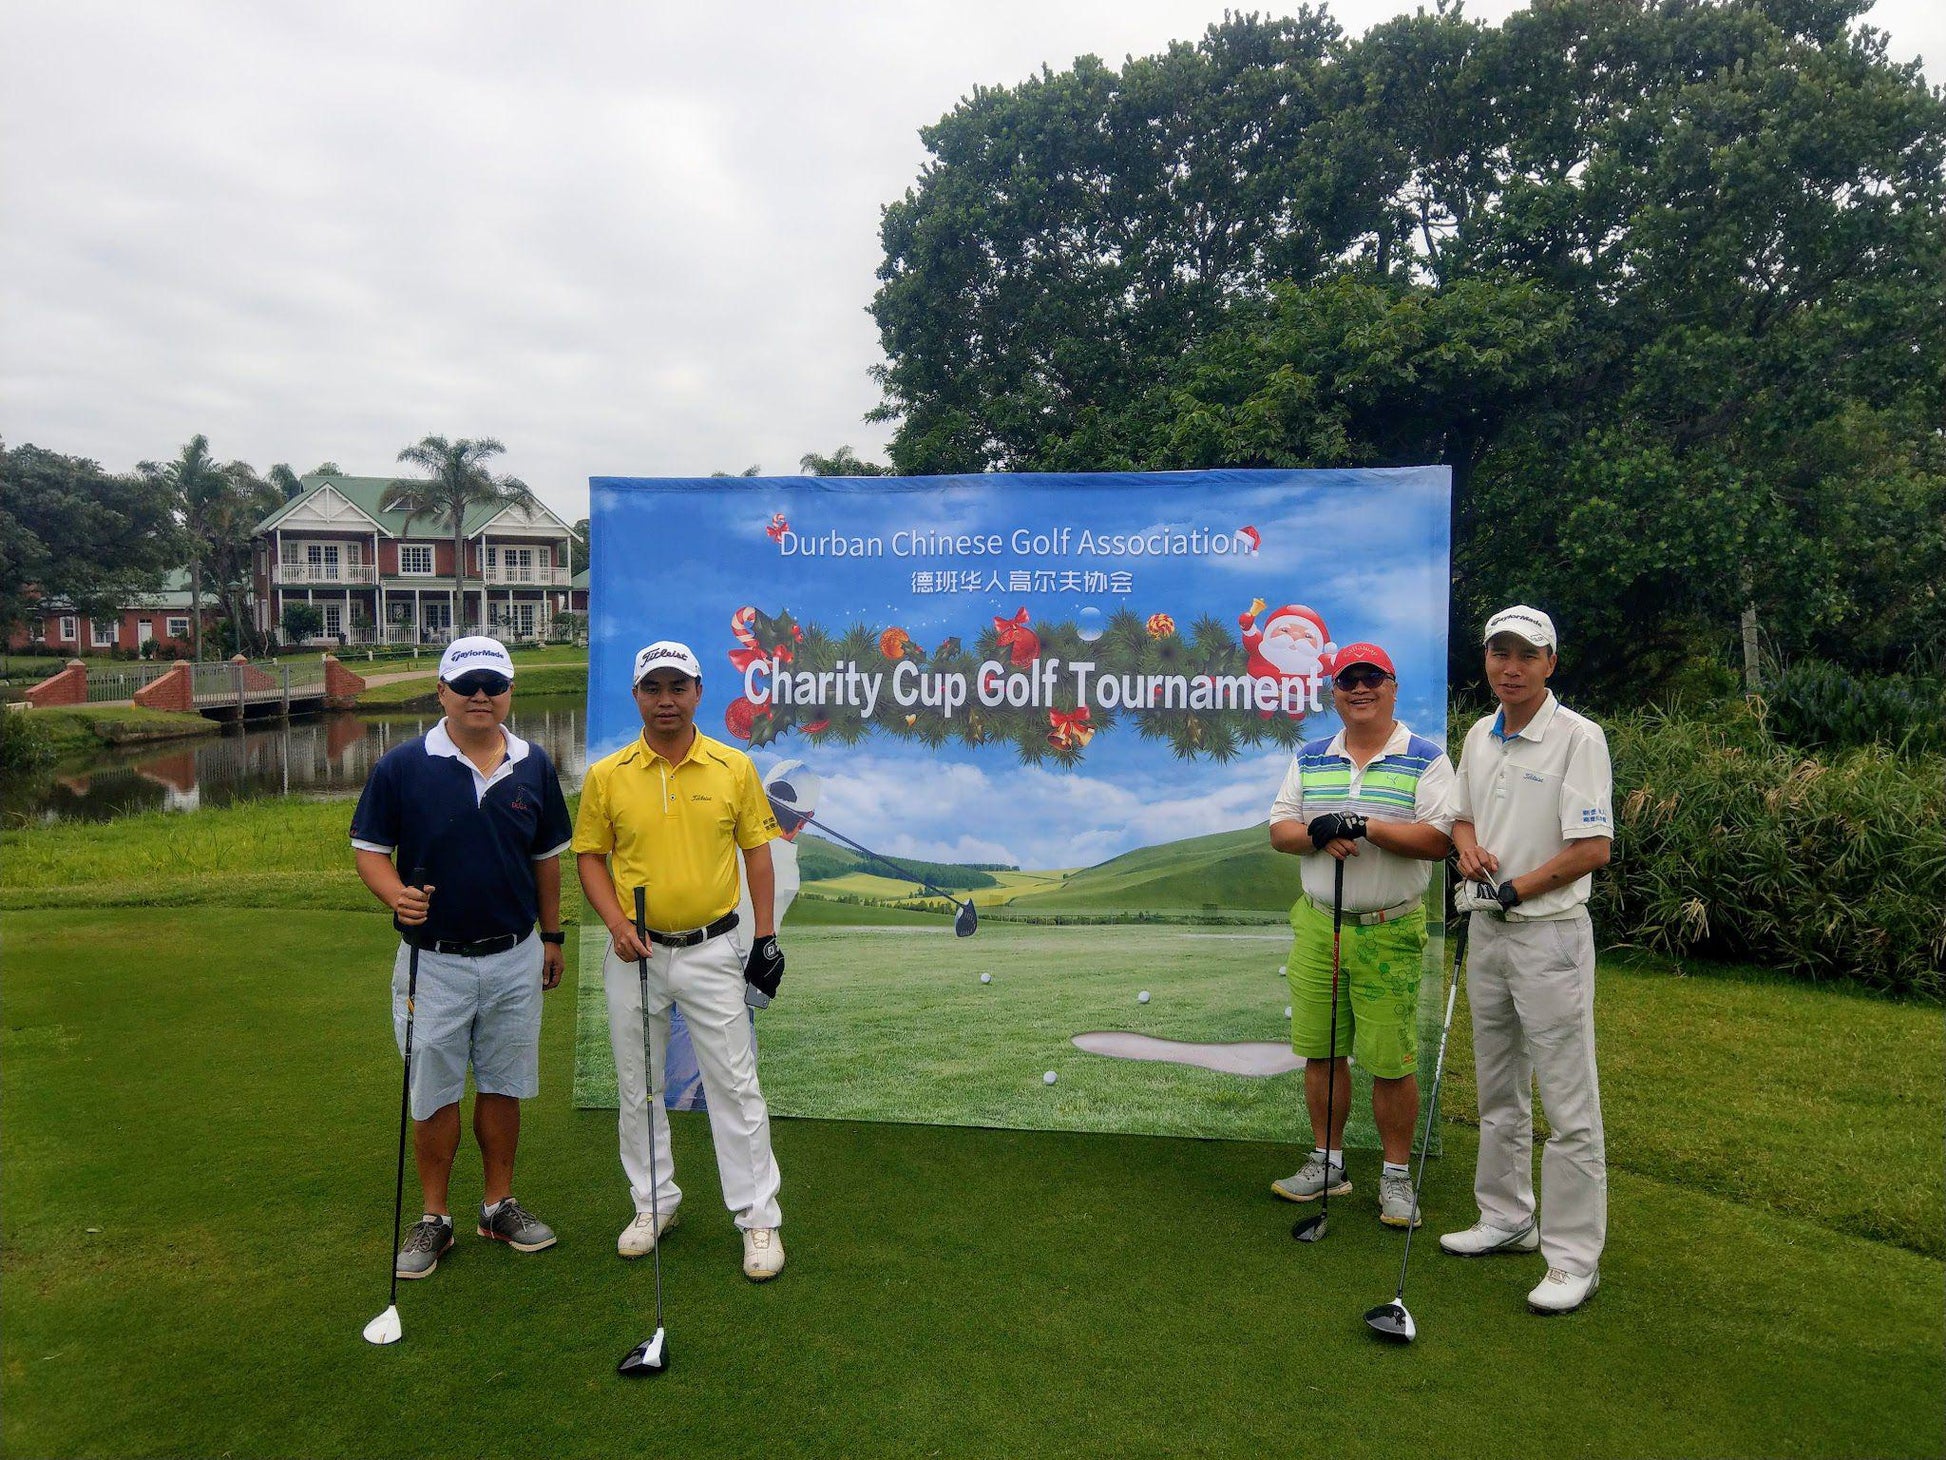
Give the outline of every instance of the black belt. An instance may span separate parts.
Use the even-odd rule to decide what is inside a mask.
[[[524,941],[525,934],[510,933],[474,941],[456,940],[435,940],[421,945],[422,951],[431,951],[441,955],[471,958],[482,957],[512,949]]]
[[[678,933],[648,929],[648,936],[652,943],[675,948],[692,947],[728,932],[738,925],[739,919],[737,912],[732,911],[703,928]]]

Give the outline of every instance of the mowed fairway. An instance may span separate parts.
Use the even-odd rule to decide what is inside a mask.
[[[1668,1079],[1618,1072],[1611,1086],[1611,1224],[1602,1291],[1583,1314],[1544,1322],[1522,1310],[1538,1259],[1459,1262],[1417,1246],[1411,1300],[1422,1336],[1407,1350],[1378,1345],[1358,1315],[1390,1295],[1400,1240],[1371,1219],[1368,1156],[1324,1243],[1300,1246],[1263,1182],[1296,1159],[1293,1146],[779,1119],[776,1129],[791,1264],[773,1285],[744,1282],[700,1115],[673,1121],[687,1209],[665,1258],[672,1371],[644,1384],[616,1379],[614,1361],[645,1334],[650,1272],[612,1250],[629,1210],[608,1113],[571,1108],[572,994],[548,996],[540,1097],[526,1106],[518,1193],[562,1232],[554,1251],[523,1258],[465,1233],[438,1274],[401,1292],[405,1342],[379,1351],[358,1336],[385,1299],[399,1066],[384,1016],[390,927],[374,913],[207,907],[7,914],[0,1363],[6,1454],[29,1456],[1251,1456],[1319,1452],[1352,1457],[1923,1455],[1941,1452],[1942,1264],[1934,1257],[1779,1211],[1694,1145],[1677,1180],[1641,1172],[1656,1131],[1721,1124],[1726,1151],[1774,1133]],[[1802,1189],[1833,1194],[1879,1180],[1885,1162],[1932,1173],[1920,1189],[1895,1188],[1909,1230],[1938,1229],[1938,1012],[1810,992],[1780,1007],[1858,1056],[1803,1069],[1788,1044],[1739,1043],[1739,1067],[1834,1136],[1791,1152]],[[1762,1009],[1771,991],[1731,982],[1658,979],[1663,1020],[1612,1032],[1652,1038],[1695,988],[1713,1015]],[[1426,1204],[1435,1224],[1467,1213],[1472,1133],[1449,1126],[1450,1156],[1430,1164]],[[457,1166],[455,1202],[477,1199],[478,1160],[468,1143]]]
[[[764,1085],[775,1110],[783,1114],[984,1126],[1285,1141],[1295,1136],[1301,1076],[1246,1077],[1175,1064],[1125,1060],[1083,1052],[1070,1041],[1082,1031],[1123,1031],[1188,1042],[1288,1041],[1287,986],[1281,973],[1290,935],[1275,928],[1222,930],[1143,925],[1041,926],[987,921],[967,940],[939,926],[792,929],[783,940],[789,962],[781,997],[757,1018]],[[613,1080],[603,1001],[583,997],[579,1097],[583,1104],[613,1104]],[[1357,1147],[1376,1147],[1361,1075],[1348,1139]],[[1430,979],[1422,989],[1422,1019],[1436,1031],[1444,994]]]

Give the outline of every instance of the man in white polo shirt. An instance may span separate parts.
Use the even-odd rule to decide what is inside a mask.
[[[1301,856],[1302,894],[1290,912],[1294,938],[1287,962],[1294,1052],[1305,1058],[1305,1095],[1316,1146],[1299,1172],[1272,1183],[1273,1194],[1298,1203],[1350,1193],[1342,1135],[1350,1104],[1349,1053],[1373,1076],[1373,1114],[1383,1149],[1378,1212],[1384,1224],[1402,1228],[1419,1223],[1407,1167],[1418,1106],[1416,1075],[1418,996],[1427,929],[1424,902],[1432,865],[1447,855],[1452,766],[1438,745],[1414,734],[1395,717],[1398,684],[1392,659],[1376,644],[1356,643],[1336,652],[1332,698],[1343,727],[1336,735],[1300,746],[1269,814],[1272,848]],[[1333,1049],[1333,900],[1338,866],[1344,869],[1337,1047]]]
[[[1610,759],[1602,729],[1559,703],[1546,684],[1558,664],[1555,626],[1544,612],[1519,604],[1494,615],[1485,627],[1485,671],[1500,708],[1474,725],[1466,737],[1455,779],[1452,834],[1464,885],[1459,902],[1472,910],[1469,986],[1481,1126],[1475,1192],[1480,1220],[1466,1231],[1442,1235],[1441,1248],[1457,1256],[1541,1251],[1549,1270],[1527,1299],[1535,1313],[1571,1312],[1595,1292],[1606,1227],[1605,1154],[1595,1055],[1593,935],[1586,904],[1594,871],[1608,864],[1613,833]],[[1552,1134],[1541,1160],[1545,1203],[1537,1223],[1532,1171],[1531,1085],[1537,1077]]]

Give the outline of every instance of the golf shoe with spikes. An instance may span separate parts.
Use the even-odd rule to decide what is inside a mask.
[[[1499,1254],[1531,1253],[1539,1249],[1539,1236],[1536,1224],[1531,1220],[1520,1229],[1510,1230],[1482,1221],[1461,1232],[1443,1234],[1440,1238],[1441,1250],[1451,1255],[1470,1257]]]
[[[1397,1228],[1418,1227],[1423,1220],[1416,1211],[1413,1185],[1409,1176],[1398,1173],[1381,1173],[1379,1190],[1380,1219],[1383,1224]]]
[[[785,1254],[779,1230],[775,1228],[751,1228],[743,1231],[743,1270],[746,1277],[757,1282],[767,1281],[775,1277],[785,1265]]]
[[[672,1208],[660,1215],[659,1226],[652,1212],[641,1212],[622,1230],[617,1240],[617,1254],[626,1259],[635,1259],[648,1255],[654,1250],[661,1235],[679,1223],[679,1208]]]
[[[1311,1202],[1324,1193],[1327,1185],[1325,1156],[1314,1150],[1301,1168],[1291,1176],[1273,1181],[1271,1189],[1275,1195],[1292,1202]],[[1353,1189],[1342,1164],[1332,1163],[1330,1169],[1329,1194],[1333,1197],[1348,1195]]]
[[[396,1258],[395,1273],[399,1279],[416,1279],[425,1277],[435,1270],[441,1257],[454,1246],[455,1230],[450,1220],[428,1216],[414,1224],[409,1230]]]
[[[1557,1268],[1550,1268],[1546,1276],[1528,1295],[1527,1302],[1531,1311],[1544,1315],[1566,1314],[1582,1306],[1595,1292],[1599,1284],[1598,1270],[1585,1275],[1576,1275]]]

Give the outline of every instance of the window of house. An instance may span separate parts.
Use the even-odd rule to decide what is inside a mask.
[[[181,617],[168,617],[166,627],[167,637],[177,640],[186,640],[189,635],[189,620],[187,616]]]
[[[74,642],[77,635],[77,618],[73,616],[60,616],[59,621],[59,642]]]
[[[98,648],[107,648],[116,646],[118,636],[118,622],[114,620],[99,620],[91,619],[91,646]]]
[[[429,544],[401,544],[399,551],[399,573],[409,575],[431,575],[433,571],[433,547]]]

